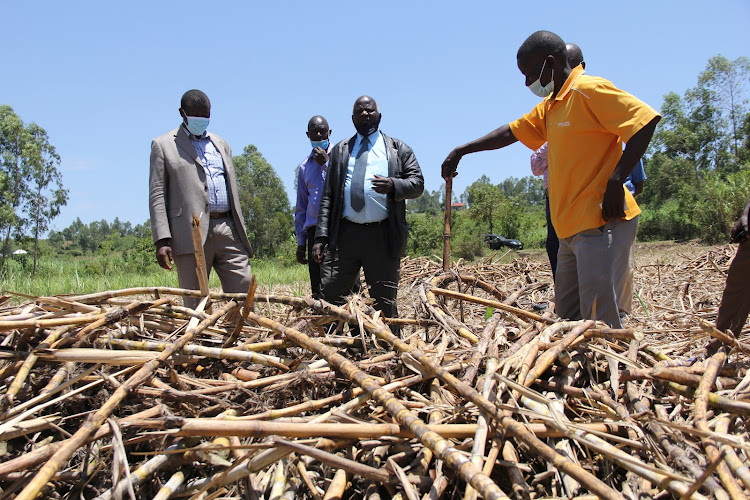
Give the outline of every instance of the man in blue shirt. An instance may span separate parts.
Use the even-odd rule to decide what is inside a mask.
[[[423,176],[412,149],[401,141],[390,137],[379,131],[381,116],[376,101],[368,96],[362,96],[355,101],[352,118],[357,134],[337,144],[331,152],[328,171],[320,203],[313,255],[316,261],[321,263],[321,297],[329,302],[342,304],[346,295],[352,288],[362,268],[377,310],[381,310],[386,317],[398,317],[396,301],[400,260],[405,254],[407,235],[405,216],[405,200],[416,198],[422,194],[424,187]]]
[[[296,258],[299,263],[308,265],[312,296],[317,299],[320,289],[320,264],[312,258],[312,248],[314,241],[321,195],[328,168],[329,155],[332,148],[329,140],[331,132],[327,120],[322,116],[318,115],[311,118],[308,123],[306,135],[310,141],[311,151],[303,162],[299,164],[297,174],[297,198],[294,221],[297,244]]]

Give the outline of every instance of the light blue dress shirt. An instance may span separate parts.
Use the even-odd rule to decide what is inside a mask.
[[[361,147],[363,137],[358,133],[349,158],[344,190],[344,196],[343,217],[353,222],[361,224],[377,222],[388,218],[387,199],[387,194],[380,194],[373,190],[372,181],[375,175],[388,177],[388,162],[385,144],[379,129],[368,137],[371,144],[368,153],[364,187],[365,206],[360,212],[356,212],[351,206],[351,186],[356,157]]]
[[[205,132],[200,137],[196,137],[187,131],[183,125],[183,129],[188,136],[204,169],[209,197],[209,212],[229,212],[230,208],[226,184],[226,176],[222,156]]]

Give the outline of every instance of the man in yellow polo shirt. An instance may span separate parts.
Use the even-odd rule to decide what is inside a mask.
[[[504,125],[484,136],[454,149],[442,163],[443,178],[455,175],[458,163],[464,155],[480,151],[499,149],[519,141],[534,151],[548,141],[549,200],[552,222],[560,240],[555,286],[556,313],[562,317],[570,319],[588,318],[601,320],[616,328],[621,327],[615,291],[615,266],[628,263],[616,261],[620,233],[629,231],[640,211],[633,197],[623,184],[647,148],[660,117],[651,107],[602,78],[585,75],[581,66],[571,69],[568,63],[565,42],[549,31],[538,31],[524,41],[517,53],[517,64],[529,89],[538,96],[547,97],[530,112],[514,122]]]

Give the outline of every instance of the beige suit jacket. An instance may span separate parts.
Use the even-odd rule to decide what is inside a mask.
[[[153,242],[170,237],[173,254],[178,255],[194,252],[191,230],[192,214],[200,215],[202,240],[205,245],[209,223],[209,196],[204,169],[185,130],[182,126],[154,139],[151,145],[149,191],[150,216]],[[241,241],[247,250],[250,258],[254,254],[248,238],[240,206],[231,149],[222,138],[212,133],[207,133],[210,139],[220,153],[224,163],[231,214]]]

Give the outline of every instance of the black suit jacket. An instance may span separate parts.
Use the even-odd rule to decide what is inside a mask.
[[[388,176],[393,179],[394,190],[388,194],[388,247],[391,257],[401,257],[405,255],[408,231],[405,218],[405,200],[419,197],[424,189],[424,180],[418,163],[412,149],[400,140],[392,138],[381,132],[385,144],[388,163]],[[338,235],[344,200],[344,188],[350,155],[357,135],[338,143],[331,152],[328,171],[321,198],[315,239],[316,243],[328,243],[329,249],[333,250],[337,248]]]

